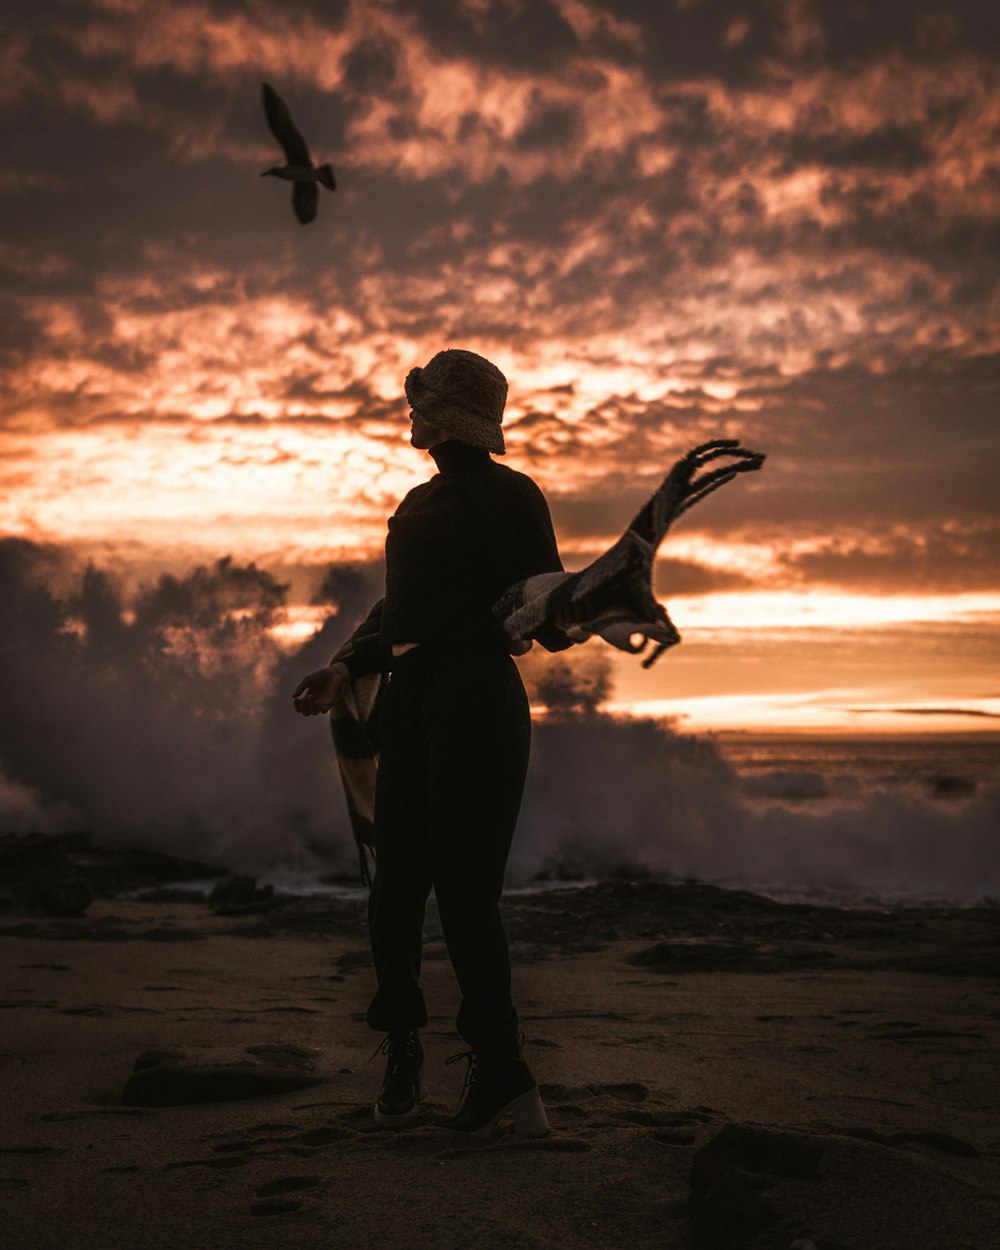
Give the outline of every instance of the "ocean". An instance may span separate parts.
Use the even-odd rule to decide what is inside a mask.
[[[825,735],[683,734],[664,720],[591,713],[541,716],[534,726],[531,765],[508,870],[509,891],[531,891],[611,880],[694,880],[758,892],[780,900],[854,905],[1000,906],[1000,736],[837,737]],[[81,743],[83,757],[68,750],[47,756],[51,784],[35,794],[0,780],[0,827],[6,832],[89,830],[98,846],[138,846],[215,863],[293,894],[360,895],[356,855],[329,741],[313,724],[291,720],[283,704],[273,723],[264,718],[233,722],[246,733],[229,740],[179,738],[154,718],[137,721],[144,734],[116,738],[109,753],[98,736]],[[121,750],[134,744],[137,763],[122,769]],[[62,798],[73,786],[83,801],[71,805]]]
[[[867,738],[727,734],[716,737],[681,735],[651,720],[596,717],[543,720],[536,725],[532,764],[508,874],[508,891],[514,893],[588,885],[607,879],[691,879],[758,892],[781,901],[821,902],[843,906],[922,905],[1000,907],[1000,736]],[[342,874],[279,871],[267,877],[281,890],[353,894],[357,888]]]
[[[914,902],[964,906],[1000,900],[1000,738],[972,737],[843,738],[831,736],[683,735],[651,720],[607,718],[606,723],[543,722],[537,726],[532,767],[511,864],[511,882],[526,887],[543,880],[630,878],[695,879],[729,887],[751,889],[776,898],[848,905]]]
[[[970,798],[987,787],[1000,783],[1000,735],[963,738],[939,735],[910,735],[902,738],[809,736],[745,735],[720,735],[716,741],[723,755],[738,776],[748,799],[774,799],[790,803],[821,807],[883,793],[947,802]]]

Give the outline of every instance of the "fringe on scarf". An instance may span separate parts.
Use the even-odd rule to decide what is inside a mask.
[[[563,609],[585,603],[592,614],[566,632],[575,643],[597,634],[619,650],[640,654],[651,641],[656,644],[641,666],[648,669],[667,649],[682,641],[679,632],[652,591],[653,565],[658,548],[671,524],[696,503],[741,473],[759,470],[766,456],[743,448],[737,440],[713,440],[694,448],[674,466],[616,543],[586,568],[574,574],[560,573],[538,575],[509,587],[494,608],[508,641],[515,646],[531,638]],[[727,463],[707,468],[726,457]]]
[[[737,439],[716,439],[697,446],[675,463],[660,485],[613,546],[580,572],[540,574],[517,583],[504,592],[493,609],[512,654],[524,654],[540,631],[553,625],[561,611],[584,609],[586,616],[564,632],[575,643],[596,635],[618,649],[638,655],[653,644],[641,665],[647,669],[668,649],[682,641],[679,632],[652,591],[653,567],[658,548],[672,523],[687,510],[738,475],[760,469],[766,456],[743,448]],[[386,674],[372,674],[347,682],[330,714],[331,732],[359,857],[362,882],[370,887],[374,854],[374,798],[378,756],[377,713]],[[381,602],[330,661],[343,660],[380,634]]]
[[[351,827],[358,851],[360,876],[363,884],[370,888],[372,883],[371,863],[374,859],[374,803],[378,756],[377,713],[387,676],[383,672],[353,678],[345,684],[329,714],[330,730],[342,783]],[[330,664],[347,658],[366,643],[378,638],[381,616],[381,600],[371,611],[360,627],[337,651],[331,659]]]

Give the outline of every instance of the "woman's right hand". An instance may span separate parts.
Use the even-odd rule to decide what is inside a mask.
[[[593,594],[578,598],[575,603],[568,603],[558,610],[553,619],[553,623],[558,630],[565,632],[573,627],[594,619],[597,614],[597,610]]]
[[[311,716],[327,712],[332,708],[345,684],[351,679],[345,664],[335,663],[311,673],[302,679],[293,693],[294,709],[302,715]]]

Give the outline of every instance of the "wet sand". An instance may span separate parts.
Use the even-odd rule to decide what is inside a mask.
[[[462,1045],[451,1030],[457,995],[433,917],[429,923],[425,982],[432,1015],[426,1034],[428,1096],[422,1118],[401,1132],[376,1131],[369,1112],[382,1067],[362,1018],[372,984],[361,903],[312,901],[219,915],[202,903],[96,900],[82,918],[0,915],[0,1125],[0,1174],[6,1250],[199,1247],[479,1247],[774,1247],[825,1250],[992,1250],[1000,1213],[1000,913],[993,911],[857,911],[790,907],[701,885],[621,884],[510,899],[507,910],[527,1056],[542,1086],[553,1135],[532,1143],[504,1131],[481,1145],[434,1124],[459,1101],[465,1064],[443,1065]],[[229,1101],[150,1107],[122,1102],[136,1059],[153,1050],[167,1066],[258,1073],[280,1092]]]

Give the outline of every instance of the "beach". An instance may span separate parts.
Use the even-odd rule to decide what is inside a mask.
[[[493,0],[265,4],[260,0],[43,0],[5,6],[0,192],[0,1021],[0,1250],[1000,1250],[1000,160],[1000,4],[952,2]],[[371,869],[382,876],[373,940],[401,962],[417,943],[408,885],[437,882],[489,1088],[530,1100],[536,1135],[463,1136],[450,1127],[475,1069],[455,1023],[460,998],[433,899],[427,910],[422,983],[429,1007],[420,1113],[395,1132],[373,1122],[390,1046],[366,1025],[375,983],[366,912]],[[500,886],[523,1049],[549,1119],[546,1134],[525,1073],[490,1062],[511,1047],[506,978],[493,912]],[[412,1021],[413,989],[381,959],[384,1022]]]
[[[424,1115],[401,1132],[378,1131],[370,1116],[383,1062],[364,1020],[372,979],[361,899],[279,899],[215,906],[161,889],[155,899],[96,898],[81,916],[49,917],[15,905],[0,917],[3,1237],[6,1250],[107,1247],[439,1247],[796,1247],[806,1250],[984,1250],[995,1245],[1000,1185],[1000,933],[996,908],[849,909],[787,904],[695,883],[614,882],[512,896],[505,903],[526,1055],[541,1086],[553,1132],[538,1141],[516,1138],[509,1126],[482,1144],[435,1124],[460,1098],[466,1064],[443,1062],[465,1048],[452,1029],[458,996],[432,909],[428,919],[425,978],[429,1009]],[[214,1101],[148,1104],[195,1096]]]

